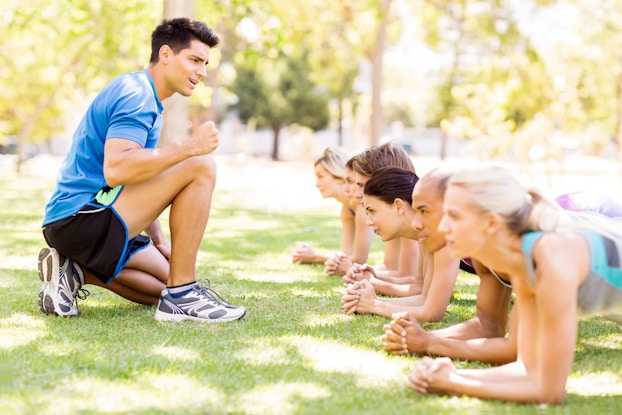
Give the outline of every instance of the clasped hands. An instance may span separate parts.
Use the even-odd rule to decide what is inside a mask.
[[[384,326],[384,334],[381,338],[384,344],[384,350],[390,353],[401,355],[406,354],[425,354],[427,351],[429,335],[408,312],[401,312],[392,314],[392,321]],[[442,387],[443,383],[449,381],[450,375],[457,371],[450,358],[441,358],[433,359],[426,356],[417,362],[413,371],[408,377],[408,383],[409,387],[421,394],[441,394],[446,393]],[[362,313],[370,311],[375,299],[375,291],[368,277],[374,274],[370,266],[354,264],[359,267],[351,267],[343,278],[346,288],[341,301],[343,310],[348,314],[357,312]]]
[[[315,251],[308,243],[298,242],[296,247],[292,253],[292,262],[303,264],[312,262],[313,258],[315,255]]]
[[[372,267],[367,264],[353,264],[348,270],[342,279],[345,286],[345,290],[342,294],[342,301],[341,299],[342,308],[347,314],[356,313],[367,313],[372,312],[376,297],[375,289],[369,281],[371,277],[376,277]]]
[[[451,377],[458,373],[451,359],[446,357],[438,358],[434,359],[426,356],[417,362],[413,371],[408,377],[408,386],[412,389],[421,394],[447,394],[446,386],[451,382]]]
[[[338,252],[324,262],[324,269],[326,274],[333,275],[337,275],[342,276],[346,274],[348,269],[352,266],[351,258],[346,254],[342,252]]]
[[[381,338],[384,344],[384,350],[390,353],[401,355],[406,354],[426,354],[427,352],[429,334],[421,328],[417,320],[407,312],[393,313],[391,322],[383,327],[385,333]],[[441,389],[442,382],[449,380],[449,375],[457,371],[450,358],[441,358],[433,359],[426,356],[417,362],[413,371],[408,378],[409,387],[421,394],[443,394],[445,390]]]
[[[342,252],[338,252],[324,262],[324,269],[327,274],[332,275],[345,275],[348,269],[351,267],[352,263],[350,257],[346,254]],[[317,255],[316,251],[307,243],[298,242],[297,246],[292,253],[292,261],[296,263],[310,263],[314,262]]]

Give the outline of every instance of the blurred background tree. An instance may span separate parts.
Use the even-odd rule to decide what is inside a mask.
[[[233,86],[233,91],[237,97],[237,102],[231,107],[235,109],[241,121],[245,123],[252,122],[258,127],[267,127],[273,132],[273,145],[272,156],[273,160],[279,160],[279,134],[283,127],[298,124],[310,128],[315,131],[326,128],[329,122],[328,99],[328,93],[312,83],[309,73],[308,57],[303,50],[302,56],[295,54],[289,56],[279,52],[277,59],[267,60],[262,60],[251,67],[247,67],[242,63],[236,67],[237,71],[236,81]]]
[[[250,129],[267,127],[274,136],[271,156],[278,159],[282,128],[301,124],[316,131],[328,128],[336,133],[337,144],[354,146],[376,144],[395,135],[391,125],[402,124],[407,132],[439,127],[445,144],[448,138],[474,140],[480,159],[511,157],[527,161],[543,158],[559,158],[569,149],[599,155],[614,142],[622,143],[622,30],[622,3],[612,0],[594,2],[587,0],[382,0],[290,0],[285,8],[281,1],[224,0],[219,2],[194,2],[193,14],[220,33],[223,43],[214,50],[204,83],[188,101],[190,121],[195,124],[210,119],[220,122],[235,115]],[[165,0],[69,0],[62,2],[47,0],[5,0],[0,7],[0,87],[0,150],[16,152],[21,162],[35,145],[40,151],[53,150],[56,137],[70,135],[90,99],[114,77],[124,72],[141,69],[148,63],[150,33],[163,17]],[[441,146],[439,157],[447,156],[446,146]]]
[[[25,3],[18,0],[5,0],[0,7],[0,35],[3,40],[0,46],[0,87],[4,94],[0,94],[0,144],[9,145],[8,137],[13,137],[19,160],[24,160],[27,143],[41,144],[67,129],[67,125],[75,125],[76,119],[84,111],[81,106],[85,98],[91,96],[105,86],[111,78],[123,72],[141,69],[149,59],[150,30],[162,17],[162,10],[153,9],[153,0],[132,0],[121,2],[111,2],[103,0],[76,0],[59,2],[46,0],[33,0]]]

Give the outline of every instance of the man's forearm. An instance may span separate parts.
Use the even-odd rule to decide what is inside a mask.
[[[507,338],[499,336],[503,331],[498,327],[482,324],[479,318],[475,317],[462,323],[438,330],[428,332],[429,336],[426,350],[427,354],[443,356],[464,360],[489,362],[496,364],[507,363],[516,360],[516,344],[512,337]]]
[[[487,362],[493,364],[502,364],[511,362],[516,360],[516,350],[515,345],[510,339],[501,337],[489,338],[480,338],[464,340],[435,336],[430,336],[426,352],[428,354],[449,357],[453,359]]]

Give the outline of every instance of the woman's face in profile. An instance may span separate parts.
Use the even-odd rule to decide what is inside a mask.
[[[344,180],[337,178],[327,171],[325,167],[320,164],[315,165],[316,186],[324,198],[335,198],[340,194],[344,192]]]

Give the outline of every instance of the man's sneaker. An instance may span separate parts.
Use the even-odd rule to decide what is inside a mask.
[[[190,292],[179,298],[173,298],[166,288],[162,291],[156,311],[155,315],[155,319],[159,321],[181,321],[188,320],[206,322],[225,322],[240,319],[245,315],[246,311],[243,307],[230,308],[224,305],[207,292],[204,287],[197,284],[192,288]]]
[[[198,284],[203,290],[205,294],[210,296],[222,305],[228,308],[234,309],[243,308],[242,306],[235,305],[231,304],[225,300],[220,294],[210,287],[211,283],[209,279],[205,278]]]
[[[76,316],[79,312],[75,298],[85,299],[89,292],[80,288],[84,283],[84,274],[80,266],[76,264],[68,258],[61,257],[55,249],[46,247],[39,252],[38,263],[39,276],[42,282],[38,303],[41,311],[46,314],[55,314],[61,316]]]

